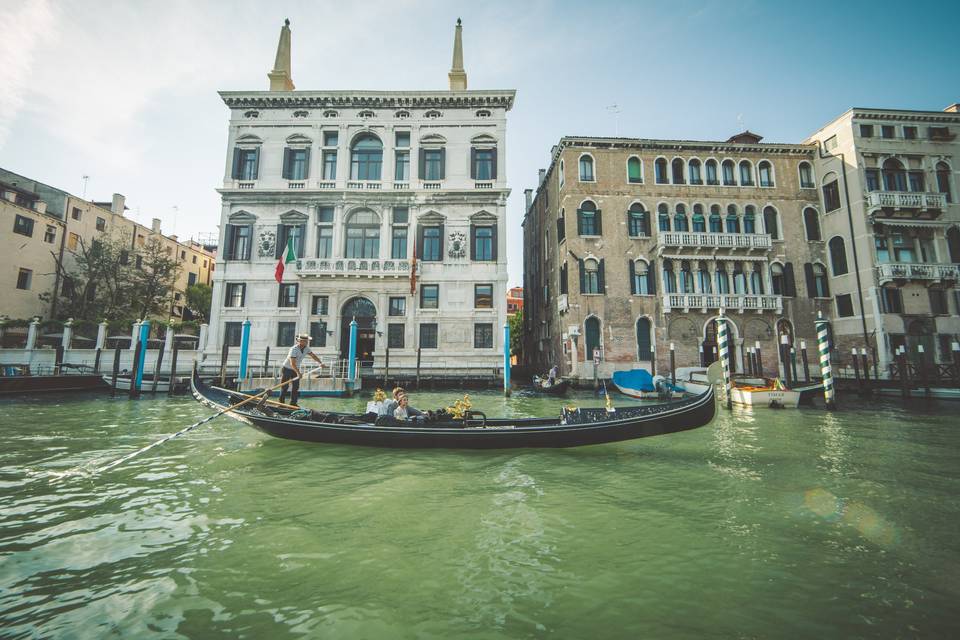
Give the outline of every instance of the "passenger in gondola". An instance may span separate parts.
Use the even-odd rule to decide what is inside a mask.
[[[545,383],[542,385],[547,388],[551,387],[556,383],[559,376],[559,369],[555,364],[549,371]]]
[[[388,400],[384,400],[381,404],[379,411],[378,416],[387,416],[392,417],[399,403],[398,400],[400,394],[404,394],[405,390],[401,387],[395,387],[392,392],[392,399]]]
[[[309,334],[299,334],[296,342],[291,348],[283,364],[281,374],[281,383],[285,383],[281,388],[279,402],[284,403],[289,388],[291,393],[291,404],[297,406],[298,401],[301,372],[301,366],[304,358],[308,355],[318,363],[322,362],[310,349],[308,345],[310,338]]]
[[[408,396],[401,389],[397,402],[397,406],[393,413],[393,417],[399,420],[409,421],[410,420],[423,421],[425,417],[424,413],[410,406]]]

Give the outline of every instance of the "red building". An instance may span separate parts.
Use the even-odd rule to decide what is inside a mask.
[[[507,316],[510,317],[514,316],[518,311],[522,311],[523,307],[523,287],[514,287],[509,289],[507,295]]]

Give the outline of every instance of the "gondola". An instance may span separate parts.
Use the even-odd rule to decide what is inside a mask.
[[[551,395],[564,395],[569,387],[569,380],[559,379],[551,385],[547,386],[545,385],[546,379],[543,379],[538,376],[534,376],[531,388],[534,392]]]
[[[375,423],[370,415],[363,415],[302,409],[297,410],[274,403],[256,400],[245,406],[228,412],[231,416],[275,437],[302,441],[380,447],[473,449],[542,448],[571,447],[606,443],[678,432],[698,428],[712,421],[715,411],[714,391],[711,387],[705,393],[679,402],[645,406],[622,407],[610,410],[599,408],[563,409],[562,415],[550,418],[490,419],[478,412],[468,413],[460,421],[446,416],[431,422],[420,423],[402,422],[389,419],[388,424]],[[247,397],[228,390],[208,385],[194,372],[191,381],[193,395],[199,401],[217,410],[223,410]]]

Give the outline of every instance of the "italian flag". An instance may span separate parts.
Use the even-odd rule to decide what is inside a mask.
[[[275,271],[275,278],[278,283],[282,283],[282,280],[285,269],[285,264],[295,262],[297,258],[294,246],[294,242],[291,236],[287,241],[286,249],[284,253],[278,261]]]

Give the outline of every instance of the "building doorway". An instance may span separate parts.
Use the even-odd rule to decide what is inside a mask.
[[[355,318],[358,326],[356,349],[356,356],[362,367],[372,366],[376,337],[376,310],[372,302],[362,297],[353,297],[342,306],[340,329],[340,357],[346,359],[349,355],[350,331],[350,324]]]
[[[717,330],[716,320],[712,319],[706,324],[704,340],[702,344],[703,358],[703,366],[708,366],[718,360],[718,353]]]
[[[594,357],[594,349],[601,349],[601,360],[602,358],[601,333],[600,321],[597,317],[591,316],[585,320],[584,324],[585,340],[585,361],[592,361]]]

